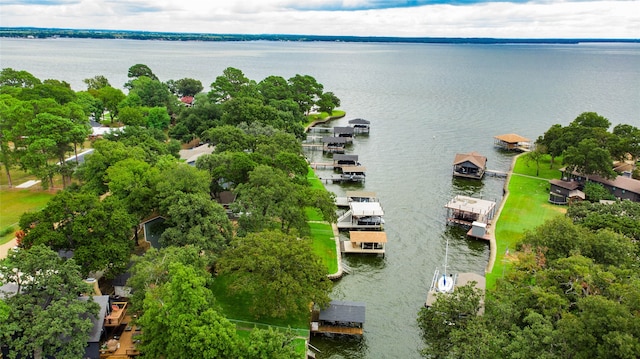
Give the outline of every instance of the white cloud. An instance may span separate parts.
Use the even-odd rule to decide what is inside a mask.
[[[540,2],[521,3],[495,2],[466,5],[427,5],[418,7],[352,11],[302,11],[293,9],[301,1],[287,0],[271,0],[215,1],[197,0],[178,2],[166,0],[96,0],[83,0],[76,3],[71,2],[60,5],[26,5],[8,3],[4,5],[0,17],[2,26],[23,26],[191,32],[260,34],[271,33],[371,36],[386,36],[544,38],[636,38],[640,37],[640,0],[622,1]],[[309,0],[304,5],[311,7],[341,3],[351,6],[365,4],[364,0]]]

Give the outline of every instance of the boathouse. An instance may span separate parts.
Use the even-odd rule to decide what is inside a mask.
[[[309,331],[313,334],[332,334],[355,335],[363,335],[363,326],[365,322],[366,306],[365,302],[356,302],[332,300],[327,308],[320,310],[314,310],[312,314],[311,330]]]
[[[502,135],[494,136],[494,144],[495,146],[504,150],[513,151],[525,152],[530,150],[532,146],[531,140],[516,134],[506,134]]]
[[[581,186],[579,182],[575,181],[568,181],[553,179],[549,181],[550,185],[549,202],[553,204],[563,205],[570,204],[575,201],[581,200],[585,200],[585,193],[580,190]]]
[[[447,222],[453,224],[458,224],[466,226],[472,226],[476,222],[487,224],[492,219],[495,212],[495,202],[461,195],[457,195],[445,206],[447,209]]]
[[[349,203],[354,202],[377,202],[378,200],[376,192],[360,191],[346,191],[346,197],[336,197],[336,205],[340,207],[349,207]]]
[[[453,177],[459,177],[475,179],[482,179],[486,169],[487,158],[476,152],[469,153],[456,154],[453,165]]]
[[[363,119],[359,118],[357,119],[353,119],[348,122],[354,129],[355,134],[356,133],[369,133],[370,131],[370,121]]]
[[[387,240],[386,232],[381,231],[350,231],[349,234],[350,240],[341,242],[342,246],[342,253],[361,254],[382,254],[384,257]]]
[[[349,143],[353,142],[354,134],[354,128],[352,127],[347,126],[345,127],[334,127],[333,129],[333,133],[335,137],[341,137],[346,138],[348,143]]]
[[[342,166],[342,171],[341,178],[346,181],[359,182],[364,182],[366,177],[366,168],[363,166]]]
[[[333,166],[335,167],[348,166],[354,166],[359,165],[358,160],[358,155],[346,154],[334,154],[333,157]]]
[[[380,203],[378,202],[350,202],[348,211],[338,218],[337,225],[338,229],[347,230],[383,230],[384,220],[383,218],[384,212]]]
[[[333,153],[344,153],[346,144],[347,143],[347,139],[343,137],[323,137],[322,139],[323,147],[323,151]]]

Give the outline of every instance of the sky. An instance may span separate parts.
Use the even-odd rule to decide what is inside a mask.
[[[44,27],[88,29],[132,30],[234,34],[280,34],[423,37],[557,38],[613,38],[640,39],[640,0],[522,0],[500,1],[470,0],[230,0],[0,0],[0,27]]]

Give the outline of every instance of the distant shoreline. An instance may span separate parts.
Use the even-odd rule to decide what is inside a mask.
[[[0,27],[0,37],[7,38],[35,38],[39,39],[54,38],[120,39],[139,40],[184,41],[286,41],[309,42],[350,42],[373,43],[411,43],[434,44],[554,44],[576,45],[583,43],[640,43],[640,38],[632,39],[607,38],[492,38],[472,37],[468,38],[456,37],[399,37],[310,35],[276,34],[228,34],[194,33],[162,32],[118,30],[84,29],[43,28],[27,27]]]

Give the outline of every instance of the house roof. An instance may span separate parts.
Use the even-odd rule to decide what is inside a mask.
[[[486,166],[487,158],[476,152],[472,152],[470,153],[462,153],[456,154],[453,165],[457,165],[466,162],[470,162],[476,166],[480,168],[484,168]]]
[[[350,208],[354,216],[383,216],[384,212],[379,202],[350,202]]]
[[[502,134],[504,135],[500,135],[493,137],[504,142],[509,143],[530,142],[530,139],[521,136],[516,134]]]
[[[184,149],[179,151],[180,158],[184,160],[188,163],[193,163],[201,156],[205,154],[212,154],[216,147],[211,146],[211,147],[207,144],[202,144],[202,145],[189,149]]]
[[[344,322],[364,323],[365,321],[366,304],[363,302],[353,302],[332,300],[326,309],[321,310],[319,313],[319,320],[323,321]]]
[[[348,121],[349,124],[370,124],[370,121],[364,119],[358,118],[357,119],[353,119]]]
[[[570,190],[574,190],[578,188],[580,185],[580,183],[576,181],[566,181],[557,179],[553,179],[549,181],[550,183],[551,184],[562,188]]]
[[[91,316],[93,326],[89,335],[88,343],[99,342],[102,332],[105,317],[107,313],[107,309],[109,304],[109,296],[105,295],[100,296],[92,296],[93,300],[100,306],[99,312],[97,317]],[[81,300],[86,301],[90,298],[88,296],[84,296],[79,298]]]
[[[352,127],[346,126],[348,127],[334,127],[333,130],[334,134],[353,134],[354,132],[354,128]]]
[[[357,162],[358,160],[358,155],[340,154],[334,154],[333,159],[335,161],[352,161]]]
[[[366,172],[366,167],[362,166],[343,166],[342,168],[342,172],[345,173],[358,172],[362,172],[362,173]]]
[[[185,104],[192,104],[194,100],[194,97],[192,96],[184,96],[180,98],[180,101]]]
[[[387,237],[386,232],[378,231],[350,231],[350,242],[363,243],[387,243]]]
[[[323,137],[322,140],[323,143],[331,143],[342,144],[346,144],[347,140],[346,138],[342,137]]]
[[[223,191],[219,193],[218,198],[218,203],[223,204],[230,204],[234,202],[236,198],[236,196],[233,192],[229,191]]]
[[[620,175],[615,178],[611,180],[595,175],[591,175],[587,178],[591,181],[597,182],[609,186],[614,187],[635,193],[640,195],[640,181],[632,178]],[[575,171],[571,174],[578,176],[585,176]],[[564,172],[567,170],[563,167],[560,171]]]

